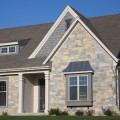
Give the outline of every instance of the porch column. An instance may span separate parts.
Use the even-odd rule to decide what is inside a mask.
[[[19,73],[19,81],[18,79],[19,85],[19,93],[18,106],[18,113],[22,113],[23,111],[23,74],[21,73]]]
[[[43,72],[45,73],[45,111],[43,112],[48,113],[48,109],[49,95],[49,86],[50,72],[48,71]]]

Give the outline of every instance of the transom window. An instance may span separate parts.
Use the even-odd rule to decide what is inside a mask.
[[[6,89],[7,84],[6,86],[7,82],[5,81],[0,81],[0,106],[6,106],[6,103],[7,99],[6,101],[7,91],[7,87]]]
[[[4,54],[15,53],[16,51],[16,47],[14,46],[10,46],[6,47],[1,47],[1,53]]]
[[[68,80],[69,80],[68,84],[69,82],[69,100],[87,100],[87,92],[88,86],[87,85],[88,81],[88,77],[86,76],[81,76],[77,75],[79,76],[70,76]]]

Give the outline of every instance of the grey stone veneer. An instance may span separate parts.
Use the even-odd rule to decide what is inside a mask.
[[[49,38],[48,39],[37,55],[36,57],[47,57],[53,49],[55,46],[57,44],[64,34],[66,30],[66,26],[65,21],[67,19],[71,19],[73,23],[74,19],[74,17],[69,13],[67,13],[63,19],[62,19],[60,23]]]
[[[88,109],[87,107],[73,107],[72,109],[67,107],[66,104],[66,78],[62,71],[67,67],[70,62],[81,61],[89,61],[91,66],[92,67],[94,71],[94,75],[92,77],[92,81],[93,81],[92,85],[93,93],[93,105],[90,109],[94,109],[97,115],[98,114],[102,114],[102,108],[106,106],[112,106],[117,112],[118,110],[116,103],[116,95],[115,90],[116,92],[115,79],[115,74],[114,72],[115,70],[113,66],[113,60],[108,54],[96,41],[85,29],[82,25],[78,23],[74,29],[69,36],[68,36],[63,44],[57,52],[53,57],[51,61],[52,61],[52,68],[50,78],[50,90],[49,96],[50,94],[49,103],[49,108],[54,108],[58,107],[63,110],[67,109],[69,113],[73,114],[77,109]]]
[[[16,75],[12,76],[1,77],[0,80],[7,80],[7,106],[5,107],[0,107],[0,115],[1,115],[3,111],[9,112],[7,113],[10,114],[14,114],[14,116],[17,112],[18,114],[18,76]]]

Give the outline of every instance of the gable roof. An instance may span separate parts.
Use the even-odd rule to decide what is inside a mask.
[[[29,26],[12,28],[4,29],[0,29],[0,43],[14,42],[18,42],[22,47],[22,45],[24,46],[20,52],[19,54],[10,55],[0,56],[0,69],[18,68],[29,67],[34,67],[39,65],[40,66],[45,66],[42,64],[45,60],[45,58],[39,58],[27,59],[33,52],[37,47],[39,43],[42,43],[44,38],[45,38],[47,33],[49,33],[50,29],[53,28],[53,23],[47,23],[49,24],[44,24]],[[73,9],[74,13],[73,11],[74,16],[76,16],[75,13],[76,13],[82,22],[96,35],[99,39],[109,50],[116,58],[118,54],[118,53],[120,49],[120,39],[119,41],[120,35],[120,24],[119,19],[120,21],[120,15],[114,15],[99,17],[90,18],[86,18],[75,10]],[[66,11],[68,11],[70,9],[67,5],[67,7]],[[50,65],[50,63],[48,63],[44,65]],[[72,22],[75,23],[76,21]],[[77,17],[76,19],[78,19]],[[72,14],[72,11],[71,12]],[[73,26],[74,28],[74,25]],[[68,33],[69,35],[69,32]]]
[[[88,18],[85,17],[73,8],[72,8],[80,18],[90,29],[102,42],[117,58],[120,50],[120,14],[112,15],[103,16]]]
[[[103,41],[104,39],[104,44],[110,49],[113,54],[117,57],[120,49],[120,14],[116,14],[118,15],[112,15],[99,17],[89,18],[90,23],[92,24],[102,38]]]
[[[35,58],[38,53],[42,48],[47,41],[48,39],[52,34],[58,26],[67,13],[69,13],[75,18],[78,16],[75,12],[75,10],[74,12],[68,4],[67,6],[64,10],[60,15],[51,28],[43,39],[41,43],[39,43],[37,47],[29,57],[29,59],[34,58]]]
[[[104,37],[99,34],[99,31],[97,31],[96,27],[94,27],[93,23],[91,23],[90,19],[84,17],[84,16],[77,12],[73,9],[79,17],[75,19],[75,20],[69,29],[65,32],[64,36],[61,38],[59,42],[48,56],[43,63],[44,64],[45,64],[52,58],[55,53],[59,48],[62,44],[67,36],[74,27],[77,22],[78,21],[88,32],[88,33],[92,35],[93,38],[94,36],[94,38],[100,45],[111,57],[115,62],[118,62],[118,58],[117,60],[119,49],[120,49],[119,46],[115,49],[118,50],[117,53],[115,52],[114,51],[109,45]],[[113,34],[111,33],[107,32],[109,33],[107,34]],[[120,29],[120,26],[117,27]],[[103,32],[104,34],[104,30],[103,28]],[[118,45],[117,41],[116,44],[117,45]],[[120,20],[116,21],[119,22],[119,21]],[[114,36],[113,39],[114,41]]]
[[[17,42],[18,41],[20,45],[25,45],[22,49],[19,54],[7,55],[0,56],[0,69],[16,68],[27,67],[39,66],[42,65],[44,58],[36,59],[38,58],[32,59],[27,59],[29,56],[34,50],[41,41],[53,24],[54,23],[49,23],[47,24],[43,24],[28,26],[12,28],[2,29],[0,29],[0,43],[15,42]],[[27,40],[29,40],[27,44],[26,43]]]

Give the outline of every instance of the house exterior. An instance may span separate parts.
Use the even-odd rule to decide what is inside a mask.
[[[102,108],[111,107],[119,113],[120,103],[119,77],[119,73],[120,43],[120,15],[114,15],[98,17],[90,18],[86,18],[68,5],[56,21],[53,23],[44,24],[22,27],[3,29],[0,30],[0,115],[3,111],[7,111],[11,115],[27,113],[43,113],[47,114],[50,108],[59,108],[62,110],[67,110],[70,114],[74,114],[76,110],[81,109],[94,109],[96,114],[102,114]]]

